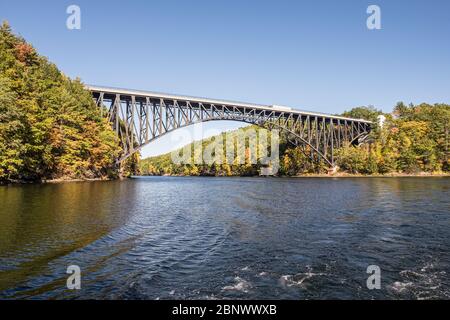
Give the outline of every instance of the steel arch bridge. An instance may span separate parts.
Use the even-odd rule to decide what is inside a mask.
[[[270,129],[276,128],[286,133],[289,141],[297,146],[303,147],[304,152],[314,161],[324,160],[329,166],[334,167],[335,159],[334,150],[347,144],[358,144],[363,141],[370,131],[372,122],[366,120],[349,118],[320,113],[297,110],[288,107],[263,105],[211,99],[123,89],[93,86],[89,85],[87,89],[91,91],[96,105],[101,108],[102,114],[108,117],[113,128],[121,140],[123,154],[117,162],[121,162],[146,145],[160,137],[179,128],[202,122],[217,120],[228,120],[245,122]]]

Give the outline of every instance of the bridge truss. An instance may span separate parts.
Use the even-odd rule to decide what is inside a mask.
[[[335,160],[335,149],[348,144],[360,144],[370,131],[371,125],[370,121],[297,110],[285,107],[269,106],[227,101],[164,94],[150,92],[88,86],[93,95],[95,102],[101,109],[103,114],[108,117],[113,128],[121,140],[123,154],[118,161],[123,161],[135,152],[156,139],[179,128],[198,123],[216,120],[229,120],[245,122],[270,129],[276,128],[286,133],[288,141],[301,148],[314,161],[324,161],[333,168]]]

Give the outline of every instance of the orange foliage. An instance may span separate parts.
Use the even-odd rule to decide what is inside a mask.
[[[26,43],[20,43],[15,46],[15,49],[16,57],[20,62],[28,64],[31,62],[35,52],[34,53],[34,48],[30,45]]]

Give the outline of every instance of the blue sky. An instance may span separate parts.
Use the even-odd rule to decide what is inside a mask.
[[[0,19],[9,21],[14,31],[22,35],[70,77],[79,77],[86,83],[269,104],[285,105],[301,109],[332,113],[339,113],[358,105],[373,105],[389,112],[398,101],[418,103],[423,102],[450,102],[450,0],[417,1],[409,0],[381,1],[377,0],[309,1],[132,1],[107,1],[53,0],[43,1],[1,0],[0,5]],[[73,3],[81,7],[82,30],[67,30],[66,25],[66,8]],[[367,8],[371,3],[381,7],[382,30],[368,30],[366,26]],[[161,140],[146,151],[146,155],[166,151],[171,145],[167,137],[165,142]],[[220,124],[214,128],[225,129],[234,127],[226,123]]]

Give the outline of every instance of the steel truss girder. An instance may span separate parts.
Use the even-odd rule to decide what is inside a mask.
[[[331,116],[320,116],[295,112],[247,107],[232,105],[205,103],[187,100],[171,99],[149,96],[124,95],[99,91],[93,91],[94,101],[101,110],[101,114],[109,119],[112,126],[119,138],[123,149],[123,153],[118,162],[123,161],[144,146],[158,138],[174,130],[197,123],[216,120],[231,120],[244,122],[272,129],[277,128],[289,134],[289,141],[298,146],[302,146],[304,150],[308,150],[313,160],[323,159],[329,166],[334,166],[334,154],[336,149],[349,144],[355,145],[369,133],[371,128],[370,123],[358,120],[344,120]]]

